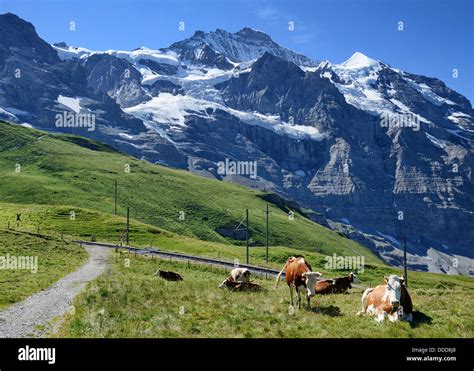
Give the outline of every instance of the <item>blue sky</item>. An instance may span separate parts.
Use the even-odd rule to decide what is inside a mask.
[[[233,32],[247,26],[267,32],[277,43],[316,59],[339,63],[349,58],[355,51],[359,51],[375,59],[382,60],[394,67],[410,72],[439,78],[452,88],[474,101],[474,1],[466,0],[285,0],[277,1],[247,0],[81,0],[0,0],[0,13],[12,12],[33,23],[41,37],[50,42],[64,41],[71,45],[83,46],[94,50],[115,49],[129,50],[141,46],[160,48],[190,36],[197,30],[209,31],[220,28]],[[69,31],[69,21],[76,22],[76,31]],[[185,21],[185,31],[179,31],[178,25],[180,21]],[[402,32],[397,29],[400,20],[405,24]],[[452,76],[453,69],[459,69],[458,79]],[[294,21],[295,30],[290,31],[287,24]]]

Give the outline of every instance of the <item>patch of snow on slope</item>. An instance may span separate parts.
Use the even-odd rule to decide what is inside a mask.
[[[445,149],[449,143],[443,140],[437,138],[433,136],[428,133],[425,133],[428,139],[437,147],[443,149]]]
[[[64,47],[60,47],[55,45],[51,45],[57,52],[60,59],[63,60],[67,60],[78,59],[89,56],[89,55],[93,53],[91,50],[85,48],[79,47],[68,46]]]
[[[138,137],[136,136],[134,136],[127,133],[119,132],[118,135],[123,138],[129,140],[134,140]]]
[[[315,128],[310,126],[298,125],[293,125],[281,121],[279,115],[266,115],[255,112],[246,112],[235,110],[218,103],[205,100],[197,99],[191,96],[174,95],[167,93],[160,93],[158,97],[155,97],[151,100],[133,107],[126,108],[124,111],[150,123],[169,125],[172,129],[177,130],[186,126],[186,117],[192,114],[216,120],[205,111],[208,109],[225,111],[249,125],[256,125],[273,131],[278,134],[287,135],[299,139],[323,140],[323,135]]]
[[[456,124],[462,129],[469,132],[474,132],[463,126],[467,126],[474,121],[473,117],[465,113],[461,112],[451,112],[447,118],[447,119]]]
[[[469,141],[470,139],[460,134],[461,132],[462,134],[463,130],[453,129],[447,129],[447,131],[456,136],[465,140],[467,140]]]
[[[426,132],[427,133],[425,133],[427,137],[435,146],[439,148],[444,149],[449,145],[449,142],[439,139],[433,136]]]
[[[10,119],[17,120],[17,117],[15,115],[0,107],[0,115],[4,115],[10,118]]]
[[[384,238],[391,243],[399,247],[401,246],[399,241],[394,237],[390,235],[384,234],[379,231],[376,231],[377,233],[378,234]]]
[[[8,107],[2,108],[0,106],[0,113],[6,114],[6,115],[14,117],[17,116],[29,116],[29,113],[25,111],[17,109],[12,107]]]
[[[70,97],[66,97],[62,95],[58,95],[57,102],[67,107],[76,113],[80,113],[81,109],[81,104],[80,106],[81,99],[76,97],[74,98]]]
[[[397,99],[391,98],[390,101],[392,103],[397,107],[402,114],[410,114],[417,117],[417,119],[421,122],[430,123],[432,122],[421,116],[412,112],[409,107],[408,107]]]
[[[226,81],[239,72],[226,71],[215,68],[206,69],[207,73],[203,73],[201,68],[188,67],[188,69],[181,71],[176,75],[172,76],[155,75],[145,78],[141,84],[150,85],[159,80],[166,80],[180,86],[184,90],[185,94],[197,99],[204,100],[221,104],[224,104],[220,91],[214,87],[217,84]]]
[[[423,83],[419,84],[412,80],[404,76],[404,79],[409,83],[411,87],[418,91],[423,97],[425,99],[429,102],[437,106],[441,106],[443,104],[455,105],[457,104],[447,99],[443,98],[439,96],[435,93],[432,90],[428,85],[424,84]]]
[[[133,64],[138,63],[141,59],[153,61],[158,63],[162,63],[174,66],[179,66],[180,64],[178,57],[176,53],[172,51],[168,51],[164,52],[159,50],[150,49],[145,47],[141,47],[132,51],[127,51],[109,50],[102,52],[95,52],[98,53],[103,53],[111,55],[119,58],[124,59]]]
[[[318,141],[321,141],[324,137],[317,128],[311,126],[299,125],[294,125],[281,121],[279,115],[266,115],[256,112],[245,112],[232,109],[225,107],[224,109],[244,122],[250,125],[254,125],[269,129],[280,135],[286,135],[298,139],[310,139]]]
[[[168,124],[172,126],[185,126],[185,120],[186,116],[192,113],[205,114],[206,108],[213,107],[212,103],[206,101],[202,101],[189,96],[175,96],[169,93],[160,93],[158,97],[155,97],[151,100],[133,107],[127,108],[124,111],[146,120],[151,120],[157,123],[161,123]]]
[[[391,98],[390,101],[396,106],[401,110],[399,111],[406,112],[410,112],[410,109],[404,104],[398,100],[394,98]]]

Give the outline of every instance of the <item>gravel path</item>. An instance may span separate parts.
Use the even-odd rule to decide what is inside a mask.
[[[73,300],[78,293],[85,287],[86,283],[96,278],[106,269],[107,265],[110,248],[96,246],[85,248],[89,255],[88,261],[76,271],[64,277],[48,288],[44,290],[34,294],[21,302],[15,304],[0,312],[0,338],[40,337],[51,330],[50,325],[51,320],[66,313],[70,308]],[[36,329],[40,325],[42,329]]]

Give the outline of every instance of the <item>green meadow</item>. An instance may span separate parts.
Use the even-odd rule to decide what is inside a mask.
[[[226,270],[205,266],[148,258],[120,252],[114,254],[111,274],[105,275],[94,282],[75,300],[76,313],[67,316],[61,328],[52,336],[69,337],[204,337],[230,338],[333,337],[459,337],[472,338],[474,334],[474,322],[472,317],[474,286],[473,280],[460,280],[450,277],[445,280],[442,287],[431,284],[442,281],[440,275],[420,273],[411,273],[412,281],[410,291],[414,304],[414,322],[376,323],[373,318],[356,316],[363,290],[355,287],[347,294],[317,296],[312,299],[312,309],[290,309],[289,291],[285,281],[274,289],[275,281],[257,276],[253,278],[267,290],[261,292],[234,292],[217,287],[226,276]],[[168,282],[157,277],[153,274],[158,268],[178,272],[185,280],[178,282]],[[375,271],[361,278],[375,277],[379,272]],[[383,282],[380,275],[377,283]]]

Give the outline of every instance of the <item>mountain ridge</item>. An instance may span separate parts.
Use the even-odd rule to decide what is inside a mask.
[[[99,112],[96,130],[89,133],[79,128],[61,130],[103,141],[122,151],[150,161],[188,170],[200,175],[278,193],[322,214],[339,230],[349,229],[353,238],[361,240],[392,264],[401,264],[400,243],[406,235],[413,266],[431,268],[429,252],[435,249],[451,256],[462,255],[473,259],[474,232],[465,228],[474,224],[474,188],[471,175],[473,164],[474,115],[470,101],[437,79],[403,72],[357,52],[343,64],[308,60],[274,43],[267,34],[247,28],[235,33],[219,30],[208,33],[197,31],[192,37],[158,50],[139,48],[131,52],[121,51],[92,52],[82,48],[72,49],[60,43],[50,47],[59,57],[40,66],[30,60],[28,69],[45,71],[21,81],[24,89],[20,95],[4,67],[0,89],[0,118],[57,131],[52,114],[73,109],[58,102],[58,96],[68,97],[83,111]],[[258,162],[258,175],[253,179],[241,174],[219,174],[218,162],[225,160]],[[253,39],[249,47],[239,49],[243,37]],[[9,50],[11,58],[23,58],[22,53]],[[472,261],[463,269],[474,273]],[[406,217],[402,221],[396,219],[400,212]],[[26,86],[36,86],[31,94]],[[29,54],[36,52],[25,47]]]

